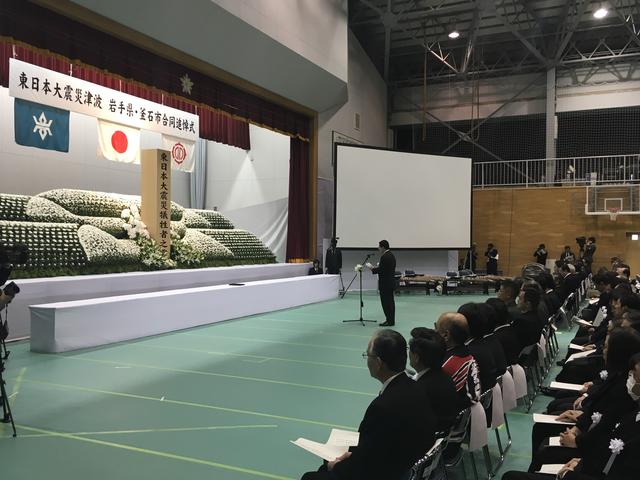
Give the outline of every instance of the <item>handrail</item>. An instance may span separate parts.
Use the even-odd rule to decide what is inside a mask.
[[[474,188],[519,187],[559,187],[585,185],[627,184],[640,182],[640,154],[593,156],[519,160],[506,161],[474,162],[472,169],[472,183]]]

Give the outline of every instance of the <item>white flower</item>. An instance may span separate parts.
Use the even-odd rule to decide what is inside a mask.
[[[592,423],[593,426],[597,425],[601,420],[602,418],[602,414],[599,412],[594,412],[591,417]]]
[[[361,272],[363,267],[361,264],[357,264],[354,269],[355,272]]]
[[[600,378],[604,381],[606,381],[608,377],[608,371],[606,370],[601,370],[599,374]]]
[[[609,449],[611,450],[612,454],[616,455],[620,454],[623,450],[625,445],[623,441],[619,439],[612,439],[610,442]]]
[[[126,219],[128,219],[131,214],[130,209],[124,209],[121,214],[121,218]]]

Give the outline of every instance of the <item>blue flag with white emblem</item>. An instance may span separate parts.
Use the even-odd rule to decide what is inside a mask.
[[[64,152],[69,152],[69,111],[43,105],[15,98],[14,119],[15,140],[17,144],[27,146]]]

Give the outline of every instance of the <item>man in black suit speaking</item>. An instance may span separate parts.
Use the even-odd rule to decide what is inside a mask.
[[[359,444],[335,460],[324,465],[317,471],[305,473],[301,480],[400,480],[407,478],[411,466],[430,449],[434,442],[436,421],[430,402],[418,384],[406,375],[405,370],[407,358],[407,343],[400,333],[389,329],[377,331],[369,342],[367,350],[364,355],[370,375],[382,384],[380,392],[369,405],[359,427]]]
[[[394,255],[390,250],[389,242],[386,240],[380,240],[378,249],[380,253],[380,261],[376,267],[367,262],[367,267],[371,269],[372,273],[378,275],[378,286],[382,307],[385,315],[386,321],[380,324],[382,326],[395,326],[395,302],[394,297],[396,260]]]

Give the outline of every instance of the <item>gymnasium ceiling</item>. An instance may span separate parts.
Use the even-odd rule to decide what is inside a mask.
[[[611,0],[605,2],[582,0],[349,0],[349,21],[350,27],[390,88],[421,85],[424,79],[425,57],[427,83],[449,82],[453,79],[502,76],[548,70],[553,67],[574,71],[579,68],[607,69],[621,80],[631,76],[640,61],[640,0]],[[607,17],[595,19],[592,13],[602,6],[608,9]],[[454,28],[461,34],[453,41],[447,36]]]

